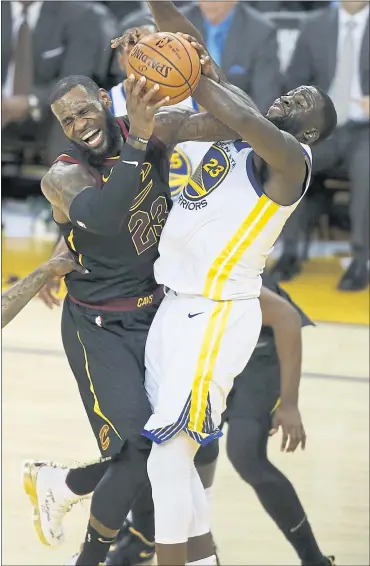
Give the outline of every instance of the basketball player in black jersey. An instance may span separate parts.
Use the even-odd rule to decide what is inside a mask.
[[[89,273],[82,275],[75,271],[66,277],[67,295],[64,304],[62,319],[62,339],[67,358],[77,381],[82,400],[102,455],[111,459],[109,467],[94,491],[89,522],[83,547],[72,563],[93,566],[102,563],[135,498],[147,483],[146,462],[151,445],[140,433],[151,412],[144,388],[144,348],[148,330],[164,291],[154,281],[153,264],[158,255],[158,241],[171,205],[168,181],[169,158],[176,143],[187,140],[233,139],[235,135],[207,113],[197,113],[191,110],[165,109],[158,111],[169,99],[153,104],[152,99],[158,89],[157,84],[145,93],[145,78],[129,77],[125,83],[128,117],[115,119],[109,112],[110,99],[107,93],[87,77],[73,76],[61,80],[55,87],[51,97],[51,108],[72,144],[56,161],[41,182],[42,192],[52,205],[54,219],[60,228],[67,246],[77,260]],[[38,497],[43,488],[37,466],[31,464],[25,471],[25,483],[35,507],[36,526],[40,537],[47,545],[55,542],[59,535],[53,530],[53,511],[59,495],[48,488],[46,511],[39,508]],[[73,505],[74,499],[68,499],[66,504]]]

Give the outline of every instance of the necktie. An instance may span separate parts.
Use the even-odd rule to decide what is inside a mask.
[[[354,56],[354,30],[356,23],[351,21],[346,24],[346,29],[339,52],[334,80],[331,89],[330,95],[336,108],[338,120],[338,125],[342,125],[348,121],[351,98],[351,88],[353,72]]]
[[[222,32],[216,27],[212,27],[209,33],[207,44],[207,48],[212,58],[218,66],[221,66],[222,50]]]
[[[19,29],[17,41],[14,54],[14,71],[13,94],[16,95],[29,95],[33,80],[33,58],[32,33],[27,21],[29,4],[23,4],[22,22]]]

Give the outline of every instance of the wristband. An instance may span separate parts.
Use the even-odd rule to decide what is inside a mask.
[[[137,142],[142,144],[147,145],[149,140],[139,137],[134,136],[130,134],[129,133],[128,138],[132,141]]]

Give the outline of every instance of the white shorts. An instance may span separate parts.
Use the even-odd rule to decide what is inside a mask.
[[[146,369],[145,386],[153,412],[142,433],[158,444],[169,439],[183,430],[195,440],[203,445],[222,434],[218,427],[221,421],[221,416],[226,407],[226,400],[234,379],[245,367],[250,358],[257,343],[261,328],[261,311],[258,299],[230,301],[215,301],[199,296],[182,295],[169,291],[159,308],[150,329],[146,345],[145,362]]]

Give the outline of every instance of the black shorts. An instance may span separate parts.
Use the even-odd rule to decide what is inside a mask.
[[[151,443],[140,433],[151,414],[151,408],[144,387],[145,372],[144,363],[145,345],[149,329],[159,304],[128,312],[104,312],[75,304],[68,296],[64,302],[62,321],[62,336],[64,348],[72,371],[77,381],[82,401],[101,452],[102,456],[113,456],[119,453],[126,439],[133,442],[140,448],[150,449]]]
[[[223,421],[227,421],[232,418],[236,418],[245,417],[262,421],[271,421],[272,414],[278,403],[280,394],[280,373],[279,364],[273,360],[273,363],[268,363],[247,365],[241,374],[235,379],[233,387],[227,399],[227,408],[223,416]]]

